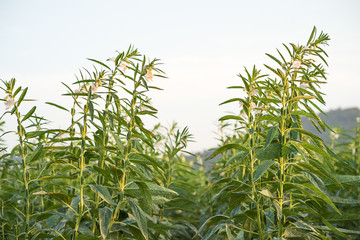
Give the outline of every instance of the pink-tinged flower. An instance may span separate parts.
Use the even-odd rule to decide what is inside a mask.
[[[242,115],[240,116],[247,117],[247,115],[245,111],[244,111],[240,114]]]
[[[123,72],[125,72],[127,68],[127,63],[125,61],[121,61],[120,63],[120,67],[121,67]]]
[[[292,68],[295,70],[299,70],[299,69],[301,65],[301,61],[299,60],[295,60],[292,65]]]
[[[258,91],[257,89],[253,89],[251,92],[251,95],[255,95],[259,92]]]
[[[244,103],[240,101],[239,103],[239,107],[242,108]]]
[[[116,61],[116,58],[115,57],[111,57],[107,60],[114,62]]]
[[[258,114],[262,112],[261,111],[260,109],[256,109],[255,111],[254,109],[254,114]]]
[[[251,102],[249,106],[251,111],[256,108],[256,104],[253,102]]]
[[[91,85],[91,89],[92,93],[95,93],[97,90],[99,86],[98,83],[94,83]]]
[[[309,87],[308,84],[304,83],[301,83],[300,86],[302,89],[307,89]]]
[[[79,88],[74,91],[76,93],[80,93],[81,91],[81,89]]]
[[[152,69],[147,69],[147,72],[145,76],[146,81],[148,81],[148,82],[153,80],[153,76]]]
[[[11,98],[10,98],[4,103],[5,105],[5,109],[8,109],[12,107],[12,105],[13,107],[15,103],[13,99]]]
[[[142,105],[139,107],[140,111],[145,111],[145,109],[146,109],[144,105]]]

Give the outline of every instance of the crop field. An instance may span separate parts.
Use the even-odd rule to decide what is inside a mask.
[[[325,103],[320,87],[326,83],[327,56],[326,48],[331,42],[328,34],[319,31],[314,27],[307,42],[299,44],[283,44],[281,48],[267,55],[273,64],[245,69],[238,76],[238,85],[229,87],[229,95],[234,96],[219,105],[231,104],[235,107],[233,112],[218,119],[221,126],[218,147],[207,157],[198,156],[185,150],[193,136],[187,127],[181,128],[175,123],[169,128],[159,124],[150,129],[145,127],[144,119],[157,116],[157,110],[147,94],[163,90],[156,80],[165,77],[158,59],[149,59],[132,46],[105,62],[89,59],[94,65],[94,69],[81,69],[72,85],[64,84],[64,98],[73,99],[72,109],[68,109],[50,100],[46,103],[62,112],[68,127],[62,129],[48,128],[47,119],[37,115],[36,104],[28,111],[24,112],[23,103],[31,100],[26,96],[31,89],[18,85],[15,79],[1,80],[3,109],[0,120],[0,139],[7,134],[17,134],[17,145],[11,149],[6,148],[4,140],[0,141],[0,239],[70,239],[74,240],[115,239],[159,240],[164,239],[240,240],[323,239],[360,239],[360,117],[352,135],[344,135],[345,143],[338,142],[339,133],[334,131],[319,116]],[[308,119],[318,132],[330,131],[330,144],[303,127],[303,119]],[[18,126],[8,133],[3,131],[4,115]]]

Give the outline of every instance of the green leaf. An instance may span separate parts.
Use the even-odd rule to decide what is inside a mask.
[[[348,199],[337,197],[331,197],[329,198],[333,201],[332,202],[341,204],[350,205],[354,205],[352,206],[357,205],[355,206],[359,205],[360,205],[360,200],[358,199]]]
[[[22,93],[19,98],[17,102],[17,106],[20,106],[20,104],[23,100],[27,92],[28,88],[27,86],[22,92]]]
[[[298,144],[302,146],[307,150],[310,150],[316,152],[325,157],[330,159],[334,159],[330,157],[329,154],[328,154],[319,148],[307,142],[302,142]]]
[[[360,235],[360,231],[356,230],[345,229],[341,228],[335,228],[337,231],[342,233],[354,235]],[[333,230],[333,229],[328,227],[322,226],[316,226],[314,227],[319,229],[326,230]],[[347,238],[349,238],[345,235],[340,235]]]
[[[152,210],[152,201],[150,189],[144,182],[136,181],[135,182],[139,188],[141,192],[141,197],[140,204],[146,213],[151,214]]]
[[[234,161],[240,159],[240,160],[236,162],[236,164],[240,164],[245,157],[249,154],[249,151],[245,152],[246,151],[241,151],[237,153],[229,158],[225,165],[226,166],[227,166],[233,162]]]
[[[54,103],[49,102],[45,102],[45,104],[51,105],[63,110],[69,112],[69,110],[64,107]]]
[[[22,122],[23,122],[27,119],[30,118],[35,111],[36,110],[36,106],[33,107],[33,108],[29,110],[29,112],[25,115],[21,121]]]
[[[124,151],[124,146],[122,142],[121,141],[120,137],[113,131],[110,132],[115,140],[118,150],[120,150],[121,153],[125,152]]]
[[[105,207],[100,209],[99,210],[99,221],[101,234],[103,239],[106,239],[107,234],[109,230],[110,222],[112,216],[112,212],[113,210],[107,207]]]
[[[208,157],[207,160],[210,159],[211,159],[220,154],[224,152],[225,151],[232,149],[237,149],[245,151],[247,151],[247,149],[245,147],[238,144],[227,144],[223,146],[222,146],[219,148]]]
[[[147,224],[147,217],[145,213],[143,211],[137,204],[130,200],[128,200],[128,202],[133,213],[136,221],[140,230],[142,234],[145,239],[148,239]]]
[[[168,188],[160,186],[156,184],[151,183],[147,183],[146,184],[149,188],[152,196],[153,195],[164,195],[169,194],[174,195],[178,195],[178,193]],[[135,188],[136,185],[134,184],[132,185],[127,185],[124,190],[125,190],[125,193],[132,196],[137,196],[141,194],[141,192],[139,188]]]
[[[92,61],[99,64],[103,66],[109,70],[111,71],[111,69],[105,64],[97,60],[88,58],[88,60]]]
[[[312,185],[316,187],[321,191],[328,197],[330,197],[330,196],[323,182],[319,177],[314,174],[310,172],[302,172],[302,174],[308,178]]]
[[[94,165],[91,167],[94,167],[92,168],[103,176],[110,181],[114,181],[113,180],[109,172],[103,169],[98,167],[99,166]]]
[[[227,100],[219,104],[220,105],[221,105],[233,102],[238,101],[236,102],[240,102],[244,101],[240,98],[233,98],[228,100]]]
[[[280,60],[279,60],[273,56],[269,54],[266,53],[266,55],[272,59],[276,62],[281,66],[283,65]]]
[[[262,148],[257,151],[255,155],[256,158],[260,160],[265,160],[276,159],[280,157],[281,156],[282,146],[281,144],[275,143],[271,143],[266,149]]]
[[[218,120],[220,121],[229,120],[237,120],[244,121],[242,117],[234,115],[227,115],[222,117]]]
[[[236,238],[232,235],[230,227],[229,228],[228,224],[226,224],[226,233],[228,240],[236,240]]]
[[[310,136],[312,138],[322,141],[322,139],[314,134],[303,129],[299,128],[291,128],[286,131],[294,131]]]
[[[273,165],[275,161],[273,160],[264,160],[266,161],[261,161],[261,162],[257,167],[254,173],[254,177],[253,182],[256,182],[267,170],[267,169]]]
[[[107,188],[103,186],[99,185],[90,185],[91,189],[99,195],[103,200],[112,205],[116,205],[116,204],[112,199],[110,194]]]
[[[42,145],[38,145],[36,149],[31,152],[26,158],[26,163],[29,164],[33,161],[37,160],[43,153],[43,147]]]
[[[305,99],[309,100],[307,99],[315,99],[316,97],[315,96],[305,95],[300,95],[302,96],[297,96],[290,99],[290,101],[295,101]]]
[[[314,192],[317,196],[330,205],[334,210],[340,214],[342,213],[338,210],[338,209],[326,194],[324,193],[318,188],[310,184],[306,183],[302,184],[298,187],[302,188],[306,187],[307,188]]]
[[[88,105],[91,119],[92,121],[94,118],[94,107],[92,101],[89,101]]]
[[[346,175],[336,175],[335,177],[342,185],[347,186],[359,186],[360,182],[360,176]],[[326,182],[325,185],[332,185],[333,183]]]
[[[265,189],[263,189],[259,191],[259,193],[266,197],[274,199],[275,198],[270,191],[271,190]]]
[[[207,225],[213,222],[217,222],[216,223],[222,220],[229,219],[229,217],[225,215],[215,215],[215,216],[208,218],[201,226],[198,231],[193,238],[194,239],[198,236],[205,227]]]
[[[277,132],[278,128],[277,126],[274,126],[270,128],[267,134],[266,141],[266,142],[263,148],[265,149],[266,148],[269,146],[271,142],[274,138]]]

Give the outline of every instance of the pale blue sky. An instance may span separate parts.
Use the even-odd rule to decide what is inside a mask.
[[[65,126],[68,117],[62,120],[60,112],[41,103],[50,101],[69,106],[68,100],[60,95],[66,91],[61,82],[72,83],[79,68],[92,66],[85,58],[92,58],[103,60],[115,55],[116,50],[121,51],[126,50],[131,43],[150,58],[160,58],[164,64],[163,68],[169,79],[155,79],[155,84],[165,90],[151,95],[155,106],[159,111],[159,119],[165,126],[176,120],[182,128],[188,125],[197,142],[189,145],[189,150],[200,150],[217,145],[215,135],[217,120],[226,111],[237,110],[237,105],[218,107],[219,103],[238,94],[233,90],[227,90],[226,87],[240,82],[236,75],[243,71],[243,66],[250,67],[254,64],[263,69],[262,64],[269,61],[264,53],[275,53],[276,47],[281,49],[282,43],[305,43],[314,25],[330,35],[331,41],[326,49],[329,55],[328,84],[322,88],[327,102],[326,110],[342,107],[360,107],[360,80],[358,75],[360,50],[360,1],[312,1],[186,1],[120,1],[110,0],[100,1],[88,0],[66,1],[37,0],[27,1],[11,0],[0,0],[0,78],[5,80],[16,77],[20,85],[29,86],[29,96],[38,99],[39,114],[47,116],[54,122],[52,127]],[[7,129],[14,127],[9,123]]]

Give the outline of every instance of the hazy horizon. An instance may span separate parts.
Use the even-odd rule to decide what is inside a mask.
[[[38,114],[47,117],[53,122],[51,128],[66,127],[65,121],[69,121],[69,116],[62,120],[62,112],[43,103],[49,101],[70,107],[70,100],[60,96],[67,91],[60,82],[70,84],[76,80],[74,76],[82,66],[91,70],[92,63],[85,58],[91,58],[103,61],[116,55],[116,51],[124,51],[131,45],[150,58],[160,58],[164,64],[162,68],[167,74],[167,79],[155,78],[153,84],[165,90],[151,93],[153,105],[159,110],[158,120],[168,127],[174,120],[182,127],[188,126],[196,142],[189,144],[188,151],[199,151],[216,146],[217,120],[228,111],[237,112],[238,105],[219,106],[220,103],[240,93],[226,87],[242,83],[236,74],[243,73],[243,66],[250,67],[254,65],[266,72],[262,64],[271,62],[264,53],[276,54],[276,47],[284,53],[283,43],[305,44],[314,25],[320,31],[328,33],[331,39],[325,50],[329,55],[328,83],[322,87],[327,105],[323,107],[324,111],[340,108],[360,107],[360,83],[357,70],[360,51],[358,40],[360,36],[360,1],[302,1],[298,4],[285,1],[226,1],[221,4],[217,1],[184,1],[180,2],[160,1],[67,1],[55,2],[42,0],[26,1],[13,0],[0,2],[0,34],[2,41],[0,48],[0,79],[7,80],[15,76],[20,86],[29,87],[29,97],[37,100]],[[5,131],[15,128],[12,118],[6,117]],[[4,139],[10,143],[15,141],[9,136]],[[157,122],[151,119],[148,126]],[[0,109],[5,109],[3,104]]]

